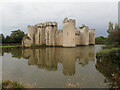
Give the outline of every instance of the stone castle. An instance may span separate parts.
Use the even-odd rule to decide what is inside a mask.
[[[41,23],[34,26],[29,26],[28,24],[28,34],[27,36],[23,38],[22,42],[22,46],[29,47],[33,45],[39,45],[43,46],[41,45],[50,46],[57,46],[70,47],[74,47],[80,45],[94,45],[95,43],[95,29],[89,29],[87,26],[83,25],[82,27],[76,28],[76,20],[72,19],[65,18],[63,21],[63,30],[58,30],[58,27],[57,22],[51,22]]]

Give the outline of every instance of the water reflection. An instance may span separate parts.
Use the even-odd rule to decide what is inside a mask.
[[[28,65],[34,65],[41,69],[49,70],[50,71],[54,71],[58,70],[58,64],[61,63],[63,68],[63,70],[62,70],[65,75],[74,75],[75,73],[75,64],[78,63],[82,66],[88,65],[89,61],[94,61],[95,55],[95,46],[80,46],[82,47],[70,48],[63,48],[61,47],[57,48],[59,47],[52,48],[54,47],[44,48],[39,48],[33,49],[27,48],[29,49],[22,49],[12,50],[10,51],[9,49],[9,53],[11,53],[13,57],[20,58],[20,57],[24,58],[28,60]]]
[[[68,48],[49,48],[33,49],[26,49],[22,50],[22,57],[27,58],[28,60],[28,65],[35,65],[39,68],[44,69],[51,71],[54,71],[58,69],[58,63],[61,63],[63,67],[63,73],[66,75],[74,75],[75,73],[75,61],[77,61],[83,66],[87,65],[89,61],[90,60],[94,60],[95,52],[94,54],[95,47],[93,46],[86,46],[88,47],[84,47]]]

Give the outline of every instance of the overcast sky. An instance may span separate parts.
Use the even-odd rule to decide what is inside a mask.
[[[76,19],[77,28],[83,24],[86,24],[84,25],[89,26],[90,29],[96,29],[96,36],[102,36],[100,35],[107,36],[107,32],[106,32],[109,20],[110,21],[117,24],[118,20],[118,3],[116,2],[36,2],[26,2],[22,3],[18,2],[13,2],[15,3],[2,3],[2,31],[5,35],[9,35],[12,30],[20,29],[26,32],[27,32],[27,26],[30,25],[34,25],[38,23],[50,21],[57,21],[58,23],[58,29],[60,29],[61,30],[63,26],[62,22],[64,18],[68,17],[69,18]]]

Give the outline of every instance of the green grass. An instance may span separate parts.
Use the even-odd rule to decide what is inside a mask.
[[[6,48],[15,47],[17,46],[13,46],[9,45],[7,46],[0,46],[0,48]]]

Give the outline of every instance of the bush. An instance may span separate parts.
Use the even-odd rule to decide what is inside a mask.
[[[98,59],[107,58],[113,61],[114,62],[120,63],[120,48],[113,48],[111,49],[104,49],[99,52],[96,53],[96,58]]]

